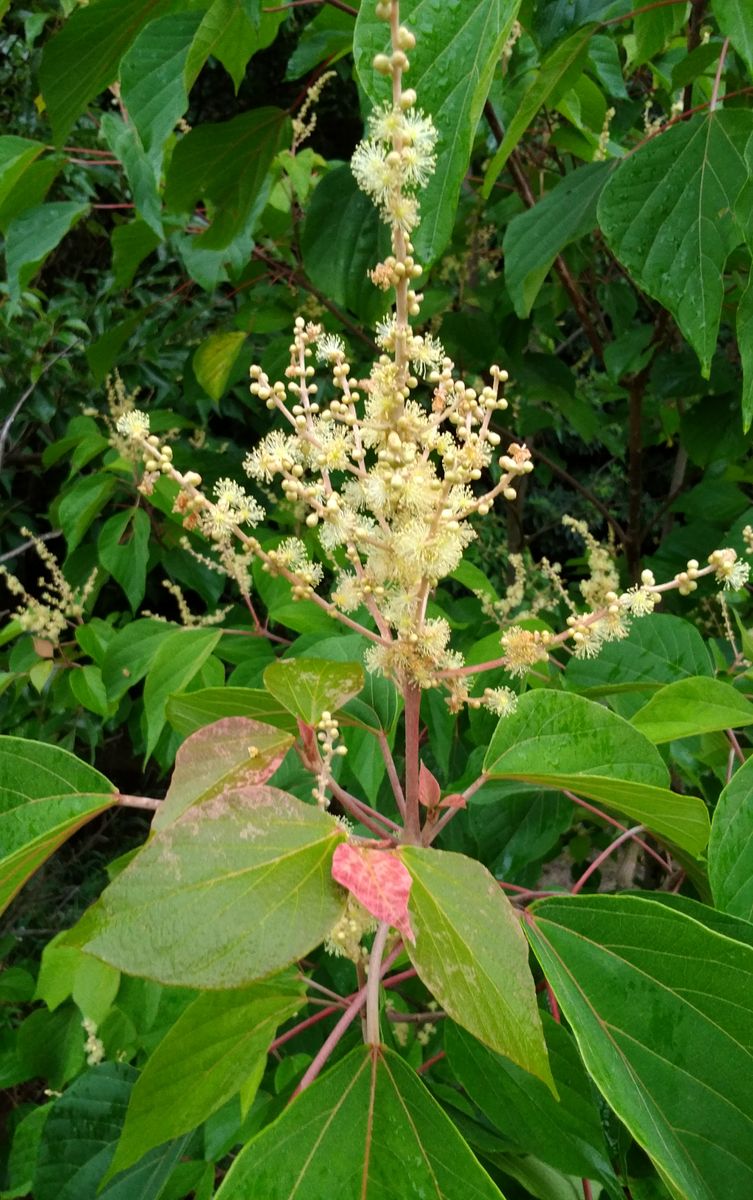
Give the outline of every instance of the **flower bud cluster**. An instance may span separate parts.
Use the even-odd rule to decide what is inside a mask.
[[[349,891],[343,915],[333,928],[325,941],[325,950],[332,955],[338,957],[345,957],[356,963],[364,963],[368,958],[368,951],[361,944],[363,937],[375,930],[377,922]]]
[[[335,758],[347,755],[347,748],[344,743],[340,742],[340,731],[338,722],[329,711],[324,711],[317,725],[317,738],[320,761],[316,784],[312,791],[313,796],[320,808],[327,809],[329,802],[327,787],[332,775],[332,767]]]
[[[7,589],[18,601],[14,616],[23,631],[38,636],[56,647],[71,623],[80,624],[87,604],[93,592],[98,576],[96,567],[91,573],[82,588],[73,589],[62,572],[55,556],[40,538],[24,528],[20,531],[32,544],[46,571],[37,581],[37,586],[41,589],[39,596],[31,596],[19,579],[0,564],[0,574]]]

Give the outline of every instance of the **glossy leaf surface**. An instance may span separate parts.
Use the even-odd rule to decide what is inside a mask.
[[[334,712],[360,692],[364,682],[364,673],[360,665],[352,663],[342,663],[320,659],[297,658],[278,660],[267,667],[264,673],[265,687],[287,710],[307,725],[316,725],[324,711]]]
[[[729,684],[718,679],[691,678],[674,682],[659,690],[632,718],[631,724],[654,743],[662,743],[676,739],[729,728],[733,729],[753,724],[753,705]]]
[[[657,1165],[676,1195],[701,1200],[745,1200],[753,1185],[753,949],[716,934],[685,915],[643,898],[595,896],[541,901],[533,906],[528,927],[530,941],[577,1039],[585,1065],[614,1110]]]
[[[427,1200],[500,1200],[500,1193],[447,1116],[413,1072],[397,1054],[383,1048],[359,1047],[308,1088],[269,1126],[241,1152],[218,1191],[216,1200],[317,1200],[334,1193],[342,1200],[415,1200],[419,1195]]]
[[[753,921],[753,760],[748,760],[734,775],[721,794],[714,813],[708,853],[708,872],[716,906],[729,913]]]
[[[170,696],[166,709],[168,719],[173,727],[182,734],[189,734],[224,717],[242,716],[269,724],[279,729],[293,732],[297,730],[296,720],[288,710],[268,692],[262,689],[235,687],[229,686],[221,688],[205,688],[189,693]]]

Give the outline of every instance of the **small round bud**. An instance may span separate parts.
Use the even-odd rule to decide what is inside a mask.
[[[373,68],[379,73],[384,75],[388,75],[392,73],[392,65],[388,56],[380,53],[376,55],[372,61]]]

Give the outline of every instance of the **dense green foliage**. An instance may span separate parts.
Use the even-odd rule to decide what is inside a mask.
[[[266,509],[254,557],[219,561],[189,506],[194,470],[208,496],[278,419],[247,385],[250,364],[284,379],[297,315],[345,338],[353,383],[365,391],[389,297],[366,274],[397,245],[347,165],[371,108],[388,99],[390,80],[371,67],[390,36],[372,1],[278,5],[258,0],[0,0],[0,226],[7,269],[1,295],[0,562],[4,567],[0,656],[0,938],[0,1084],[8,1098],[0,1135],[0,1197],[75,1200],[322,1200],[326,1195],[559,1200],[748,1200],[753,1190],[753,837],[750,749],[753,619],[743,562],[751,547],[753,379],[753,13],[742,0],[402,0],[400,17],[417,36],[406,80],[438,130],[437,169],[421,189],[421,321],[480,395],[494,361],[509,371],[508,408],[489,419],[503,446],[524,438],[534,465],[497,510],[482,512],[464,559],[423,597],[428,622],[446,622],[462,667],[434,663],[431,684],[369,668],[381,610],[362,594],[348,619],[269,559],[292,536],[324,567],[323,596],[332,593],[349,559],[341,545],[328,555],[302,501],[257,477],[250,492]],[[628,619],[614,640],[588,640],[608,587]],[[145,454],[117,423],[134,405],[147,411],[157,450]],[[510,633],[544,650],[514,660]],[[506,486],[495,457],[491,485]]]

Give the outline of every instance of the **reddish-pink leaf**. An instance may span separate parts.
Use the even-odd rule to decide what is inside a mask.
[[[419,798],[420,802],[430,809],[437,806],[439,802],[441,793],[440,785],[433,773],[422,763],[420,764],[419,781]]]
[[[389,922],[410,942],[415,941],[407,906],[412,881],[412,877],[394,851],[354,846],[343,842],[335,849],[332,867],[333,878],[350,891],[369,913],[379,920]]]
[[[467,807],[466,801],[463,795],[459,793],[453,793],[441,800],[439,807],[444,808],[462,809]]]

